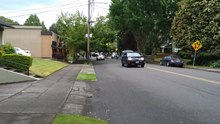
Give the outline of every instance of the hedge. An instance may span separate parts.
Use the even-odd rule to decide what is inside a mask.
[[[13,68],[17,69],[19,71],[28,71],[32,64],[33,58],[28,56],[19,55],[15,54],[3,54],[0,58],[0,64],[10,68],[10,67]]]
[[[0,50],[0,57],[3,56],[4,52],[3,50]]]

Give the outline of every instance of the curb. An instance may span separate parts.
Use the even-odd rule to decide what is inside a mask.
[[[220,69],[216,69],[208,68],[210,69],[200,68],[196,68],[184,66],[186,67],[183,68],[192,69],[204,71],[211,72],[220,73]],[[145,63],[147,64],[158,65],[157,63]]]
[[[89,101],[89,99],[93,97],[93,94],[91,93],[89,84],[87,82],[89,81],[81,81],[75,80],[75,82],[69,95],[62,109],[62,113],[65,114],[76,114],[85,115],[86,111],[86,107],[88,106],[87,101]],[[79,73],[79,74],[82,73],[91,74],[95,74],[95,72],[93,66],[94,65],[86,65],[84,64],[82,68]]]
[[[209,69],[199,68],[185,67],[185,68],[198,70],[205,71],[209,72],[220,73],[220,68],[219,70],[217,69]]]

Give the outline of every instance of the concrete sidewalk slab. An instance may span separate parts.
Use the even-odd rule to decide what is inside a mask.
[[[8,70],[0,68],[0,84],[7,84],[11,83],[20,82],[32,81],[39,80],[39,79],[34,77],[18,73]]]

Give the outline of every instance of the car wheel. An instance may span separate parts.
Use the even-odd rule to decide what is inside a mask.
[[[163,64],[161,61],[160,63],[161,67]]]
[[[141,67],[144,67],[145,65],[146,64],[142,64]]]
[[[167,62],[166,66],[170,66],[170,62]]]

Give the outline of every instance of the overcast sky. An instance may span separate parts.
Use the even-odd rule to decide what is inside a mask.
[[[55,23],[57,19],[57,16],[62,12],[60,11],[65,12],[74,13],[78,10],[84,14],[86,17],[88,14],[88,0],[1,0],[0,9],[0,16],[4,16],[20,23],[21,24],[23,24],[28,17],[32,14],[37,14],[37,15],[40,19],[40,21],[44,21],[45,24],[47,28],[53,23]],[[93,7],[90,9],[93,11],[92,16],[93,19],[99,16],[103,15],[107,15],[109,6],[111,2],[111,0],[92,0],[90,1],[94,1]]]

